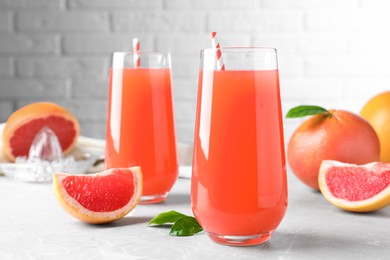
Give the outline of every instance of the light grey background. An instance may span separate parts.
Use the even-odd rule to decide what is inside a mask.
[[[390,41],[389,37],[390,13],[390,1],[380,0],[193,0],[0,0],[0,120],[4,121],[16,108],[34,101],[47,100],[60,103],[75,113],[81,122],[83,135],[104,138],[106,113],[107,77],[111,52],[116,51],[126,51],[131,49],[131,39],[139,36],[143,51],[172,51],[177,136],[180,142],[192,143],[200,48],[210,47],[209,31],[217,30],[222,46],[243,45],[269,46],[278,48],[281,80],[283,112],[298,104],[316,104],[332,108],[347,109],[358,113],[368,98],[384,90],[390,89]],[[286,140],[301,120],[285,120]]]

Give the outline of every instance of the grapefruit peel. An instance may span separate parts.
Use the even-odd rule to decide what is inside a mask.
[[[359,212],[371,212],[385,207],[390,205],[390,164],[379,162],[374,162],[363,165],[350,164],[332,160],[323,160],[320,167],[318,178],[320,190],[324,197],[332,204],[346,211]],[[368,189],[372,188],[370,194],[361,194],[363,187],[360,185],[355,185],[353,191],[346,187],[342,187],[343,183],[340,182],[340,179],[329,180],[327,175],[331,170],[341,170],[343,175],[354,174],[354,171],[360,170],[364,172],[359,176]],[[347,198],[340,198],[340,196],[331,191],[330,185],[339,185],[340,190],[345,193],[350,192],[360,193],[360,200],[351,200]],[[383,188],[374,187],[375,183],[374,184],[370,178],[374,177],[378,182],[378,178],[385,173],[382,184]],[[374,195],[372,190],[376,188],[378,192]]]
[[[142,193],[142,175],[141,168],[137,166],[133,167],[127,168],[116,168],[107,170],[99,173],[87,175],[76,175],[64,173],[56,173],[53,177],[53,183],[55,191],[55,195],[58,201],[65,211],[66,211],[74,217],[84,222],[91,224],[102,224],[111,222],[122,218],[135,208],[139,201]],[[133,177],[134,188],[134,192],[131,198],[126,205],[112,211],[99,212],[87,209],[77,200],[69,194],[63,184],[64,179],[70,176],[92,178],[98,178],[112,174],[116,174],[116,172],[123,172],[128,173],[129,177]],[[106,185],[115,191],[115,186]],[[104,191],[109,193],[109,190]],[[107,203],[111,203],[108,200]]]

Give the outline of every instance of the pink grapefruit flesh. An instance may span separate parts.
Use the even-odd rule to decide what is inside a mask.
[[[54,186],[57,199],[66,211],[76,218],[85,222],[95,224],[107,223],[121,218],[127,214],[138,204],[142,191],[142,175],[140,167],[133,167],[129,168],[120,168],[110,169],[100,173],[89,175],[76,175],[60,173],[55,174],[54,179]]]
[[[125,206],[134,194],[134,184],[132,179],[128,177],[126,173],[119,171],[115,174],[111,175],[103,175],[98,178],[91,178],[88,176],[69,176],[63,179],[63,185],[66,191],[71,197],[75,199],[85,208],[92,211],[101,212],[113,211]]]
[[[36,134],[45,126],[49,127],[56,135],[60,141],[62,151],[67,151],[73,143],[75,135],[77,137],[76,129],[74,126],[74,122],[71,121],[59,116],[48,116],[44,118],[34,119],[16,129],[10,140],[10,145],[12,148],[12,152],[15,157],[20,156],[24,156],[28,155],[29,149],[34,139]]]
[[[319,175],[319,183],[320,189],[325,198],[334,205],[346,210],[360,212],[364,212],[373,211],[384,207],[390,204],[390,164],[379,162],[375,162],[363,165],[348,164],[330,160],[324,160],[321,165]]]

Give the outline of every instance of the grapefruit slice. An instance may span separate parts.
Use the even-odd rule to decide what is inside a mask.
[[[99,224],[111,222],[120,219],[130,212],[138,203],[142,192],[142,175],[140,167],[133,167],[129,168],[115,168],[91,175],[78,175],[59,173],[54,175],[53,181],[56,197],[63,208],[74,217],[82,221],[93,224]]]
[[[318,178],[320,190],[326,199],[335,206],[348,211],[359,212],[368,212],[380,209],[390,204],[390,163],[375,162],[363,165],[349,164],[331,160],[324,160],[321,165]]]
[[[6,157],[9,161],[13,162],[17,156],[27,156],[31,145],[37,133],[45,126],[49,127],[57,136],[61,145],[63,154],[65,154],[71,150],[75,144],[79,135],[80,129],[79,123],[75,116],[64,108],[54,103],[48,102],[36,102],[23,107],[14,112],[8,119],[6,122],[3,133],[3,150]]]

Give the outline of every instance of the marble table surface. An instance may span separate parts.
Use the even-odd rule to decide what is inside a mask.
[[[168,235],[170,229],[147,227],[148,221],[159,213],[170,210],[175,210],[191,215],[190,198],[190,180],[179,178],[166,202],[153,205],[139,205],[129,215],[118,221],[110,224],[97,226],[82,223],[67,214],[57,203],[50,183],[40,184],[17,182],[0,176],[0,259],[141,259],[344,259],[390,259],[390,207],[368,214],[349,213],[338,209],[327,202],[320,193],[310,190],[296,180],[295,176],[289,173],[289,206],[286,216],[270,240],[262,245],[247,247],[235,247],[220,245],[211,241],[204,232],[191,237],[173,237]]]

